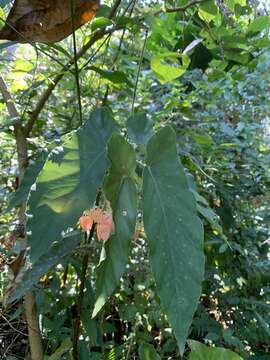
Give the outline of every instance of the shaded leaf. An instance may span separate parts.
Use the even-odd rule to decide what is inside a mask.
[[[108,163],[106,152],[106,148],[107,142],[113,132],[117,130],[116,124],[113,119],[110,111],[106,108],[101,108],[94,111],[90,117],[78,131],[72,133],[69,139],[64,143],[62,148],[57,148],[47,161],[38,177],[36,184],[36,191],[31,193],[29,203],[29,211],[33,216],[28,222],[28,228],[31,232],[31,236],[29,236],[30,254],[31,260],[35,261],[41,256],[46,253],[49,246],[54,242],[61,238],[61,232],[75,225],[83,211],[92,207],[95,200],[97,189],[101,185]]]
[[[231,351],[224,348],[210,347],[207,346],[197,341],[195,341],[191,340],[190,342],[189,340],[189,345],[192,351],[191,352],[188,359],[191,360],[244,360],[239,355],[234,352]]]
[[[117,71],[105,70],[98,68],[94,66],[89,67],[89,69],[98,73],[104,78],[108,80],[113,83],[117,84],[126,83],[130,85],[132,85],[131,84],[125,73],[121,71]]]
[[[153,134],[154,133],[153,128],[153,124],[152,120],[147,117],[146,113],[135,113],[135,114],[129,117],[127,121],[127,127],[128,135],[133,142],[140,145],[145,145]]]
[[[67,338],[63,340],[60,346],[54,353],[54,354],[49,357],[48,360],[58,360],[62,358],[62,354],[63,355],[72,348],[72,342],[70,338]]]
[[[249,25],[248,30],[248,32],[254,34],[258,33],[262,31],[268,27],[269,27],[270,21],[268,16],[259,16]]]
[[[119,135],[113,135],[108,145],[108,155],[111,161],[111,165],[110,172],[105,179],[103,187],[107,198],[110,202],[113,212],[115,228],[115,233],[105,244],[105,248],[106,258],[103,257],[97,270],[97,281],[96,286],[97,298],[93,312],[93,318],[97,314],[118,285],[121,277],[123,275],[129,257],[131,241],[134,235],[137,211],[137,190],[132,178],[135,171],[136,163],[135,153],[131,145]]]
[[[200,294],[204,271],[203,238],[203,228],[201,222],[196,213],[196,202],[189,188],[184,170],[178,159],[176,148],[176,137],[174,131],[169,127],[165,127],[151,138],[147,146],[147,158],[143,178],[143,215],[145,231],[149,242],[150,254],[150,262],[157,288],[157,292],[161,299],[161,303],[174,330],[181,353],[183,353],[186,339],[193,315],[196,309]]]

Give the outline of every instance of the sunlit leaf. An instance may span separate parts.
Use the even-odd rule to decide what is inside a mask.
[[[46,162],[38,177],[36,184],[36,191],[31,193],[29,204],[29,211],[33,216],[28,222],[28,230],[32,233],[29,237],[30,253],[31,260],[35,261],[41,256],[46,253],[49,246],[55,241],[61,240],[61,233],[69,227],[73,227],[77,222],[84,210],[92,207],[94,203],[98,187],[100,186],[108,164],[106,149],[107,142],[113,132],[117,130],[116,124],[112,118],[110,111],[106,108],[102,108],[94,111],[90,117],[78,131],[72,133],[69,139],[62,146],[55,149],[52,154]]]

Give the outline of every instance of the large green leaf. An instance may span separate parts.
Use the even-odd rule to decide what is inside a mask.
[[[203,238],[203,229],[202,224],[196,213],[196,201],[189,188],[184,170],[178,159],[176,148],[176,137],[174,131],[169,127],[165,127],[152,137],[147,146],[147,158],[143,178],[143,215],[145,231],[149,242],[150,252],[150,261],[157,288],[157,292],[161,299],[162,305],[175,332],[181,354],[184,352],[184,347],[190,324],[198,302],[201,291],[201,283],[203,279],[204,269]]]
[[[47,250],[46,254],[42,255],[34,264],[25,271],[22,278],[15,289],[11,294],[7,300],[8,303],[12,302],[17,299],[21,297],[25,294],[27,290],[31,289],[33,285],[37,284],[41,276],[45,274],[55,265],[60,263],[63,258],[70,254],[70,253],[78,244],[82,235],[77,231],[75,231],[65,237],[60,241],[55,243]]]
[[[108,145],[108,155],[111,161],[111,165],[110,172],[105,179],[103,187],[107,198],[110,202],[112,207],[115,226],[115,233],[105,244],[105,252],[106,256],[101,262],[97,271],[97,281],[96,288],[97,298],[93,312],[93,317],[97,314],[112,293],[118,285],[126,267],[129,257],[131,241],[134,235],[137,211],[137,191],[133,180],[136,164],[136,158],[135,153],[131,145],[119,135],[114,134]]]
[[[224,348],[219,348],[209,347],[197,341],[189,341],[189,345],[192,351],[191,352],[189,356],[189,360],[238,360],[242,360],[244,359],[234,352],[231,351]]]
[[[46,253],[52,243],[61,239],[61,233],[69,227],[73,227],[84,210],[93,206],[95,199],[97,190],[101,183],[108,166],[108,161],[106,153],[106,147],[108,139],[118,129],[108,108],[102,108],[94,111],[90,117],[78,131],[74,132],[61,148],[56,149],[46,162],[36,182],[36,191],[31,193],[29,204],[30,209],[29,211],[33,216],[28,222],[28,230],[32,233],[29,237],[30,253],[30,257],[32,262],[36,261],[39,257]]]
[[[127,121],[127,125],[128,135],[133,142],[137,144],[145,146],[149,139],[153,134],[153,121],[147,117],[146,113],[141,112],[143,113],[134,113],[136,114],[130,116]]]

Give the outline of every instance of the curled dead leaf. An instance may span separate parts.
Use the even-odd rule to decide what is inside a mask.
[[[72,20],[69,0],[15,0],[14,4],[6,20],[6,24],[0,32],[0,39],[3,39],[20,42],[38,42],[49,43],[58,42],[72,33]],[[76,29],[92,19],[94,17],[99,6],[99,0],[74,0],[75,18],[75,27]]]

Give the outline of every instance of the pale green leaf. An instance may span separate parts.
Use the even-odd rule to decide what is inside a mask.
[[[249,26],[248,28],[248,32],[254,34],[254,33],[258,33],[269,27],[270,22],[269,17],[265,15],[266,16],[260,16],[256,18],[255,19]]]
[[[151,60],[151,68],[155,73],[157,77],[162,84],[173,80],[179,77],[184,74],[190,64],[190,60],[188,56],[183,54],[181,55],[177,53],[168,52],[153,57]]]

